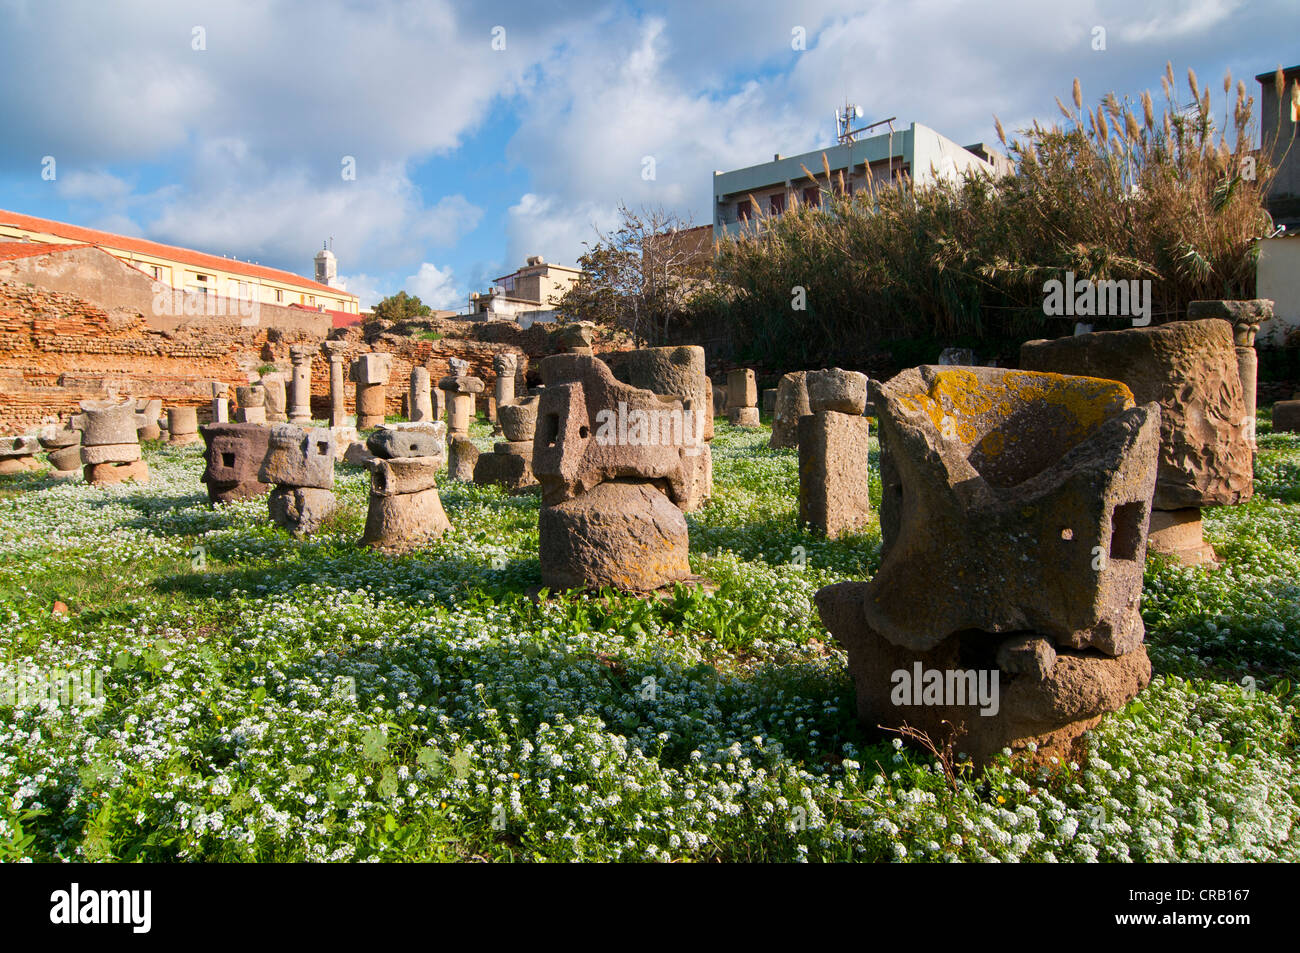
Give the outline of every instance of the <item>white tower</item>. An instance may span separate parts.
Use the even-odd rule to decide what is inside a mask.
[[[334,287],[339,287],[337,275],[337,260],[333,253],[326,246],[314,256],[315,268],[315,280],[319,283]]]

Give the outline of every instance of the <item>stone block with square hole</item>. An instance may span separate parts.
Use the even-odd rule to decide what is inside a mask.
[[[1077,737],[1105,713],[1121,707],[1150,679],[1140,607],[1147,533],[1159,451],[1160,408],[1155,402],[1136,407],[1129,389],[1116,381],[990,368],[925,366],[904,371],[875,390],[882,450],[881,565],[869,583],[846,583],[818,592],[821,617],[848,651],[861,716],[870,726],[926,725],[938,732],[946,719],[962,734],[955,747],[982,762],[1002,748],[1039,744],[1041,754],[1069,754]],[[892,677],[917,670],[979,672],[1001,686],[999,711],[986,716],[947,697],[933,704],[893,695]]]
[[[269,447],[270,428],[259,424],[239,423],[211,423],[200,426],[200,433],[205,443],[205,469],[202,477],[212,503],[221,503],[261,496],[271,489],[271,485],[260,480],[260,471]]]

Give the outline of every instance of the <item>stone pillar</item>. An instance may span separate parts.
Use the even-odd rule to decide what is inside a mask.
[[[813,526],[831,538],[861,531],[870,518],[868,446],[869,419],[861,415],[866,404],[868,380],[862,373],[833,369],[806,373],[811,414],[800,417],[797,422],[799,465],[799,504],[800,520]]]
[[[754,428],[760,426],[760,414],[757,406],[758,394],[755,375],[752,369],[742,368],[728,372],[727,399],[728,414],[731,423],[735,426],[746,428]]]
[[[331,405],[328,424],[332,428],[348,427],[346,416],[346,399],[344,373],[344,344],[340,341],[324,341],[321,346],[322,354],[327,358],[330,368],[330,393]]]
[[[289,351],[292,368],[288,399],[288,417],[290,422],[300,424],[310,424],[312,420],[310,401],[311,391],[311,377],[312,349],[307,345],[298,344],[290,346]]]
[[[167,409],[169,443],[175,445],[183,445],[199,441],[197,409],[193,407],[173,407]]]
[[[212,399],[211,408],[212,423],[229,423],[229,412],[228,385],[221,381],[210,381],[209,385]]]
[[[241,385],[236,387],[237,410],[237,422],[263,424],[267,423],[266,400],[266,392],[259,382],[258,384]]]
[[[496,409],[499,413],[500,408],[514,402],[516,378],[518,367],[518,357],[512,353],[504,352],[495,356],[493,362],[496,376],[494,392]]]
[[[288,421],[287,407],[287,392],[284,378],[279,372],[262,375],[261,383],[265,393],[265,401],[266,421],[272,423],[282,423]]]
[[[431,377],[429,371],[423,367],[414,367],[411,372],[408,399],[408,417],[413,422],[434,421],[434,417],[431,390]]]
[[[391,354],[373,352],[360,356],[352,365],[352,374],[356,387],[357,430],[370,429],[384,423],[386,412],[386,385],[391,369]]]
[[[1259,324],[1258,319],[1253,321],[1247,320],[1238,320],[1234,325],[1234,342],[1246,411],[1247,433],[1252,450],[1257,449],[1256,430],[1258,357],[1255,348],[1255,340]]]

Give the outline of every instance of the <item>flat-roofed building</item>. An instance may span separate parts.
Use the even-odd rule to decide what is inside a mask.
[[[906,177],[922,188],[942,177],[956,179],[968,172],[979,172],[995,177],[1012,172],[1012,162],[983,143],[964,146],[919,123],[912,123],[909,128],[844,142],[822,149],[788,157],[777,154],[772,161],[732,171],[714,173],[714,237],[739,234],[747,225],[768,216],[778,216],[796,205],[822,204],[826,196],[841,189],[852,195],[868,188],[868,178],[874,187]],[[824,171],[827,164],[830,170],[829,181]]]
[[[1267,207],[1276,225],[1285,225],[1290,232],[1300,229],[1300,145],[1295,142],[1297,124],[1300,120],[1300,108],[1295,97],[1297,84],[1300,79],[1300,65],[1283,69],[1284,85],[1280,100],[1276,87],[1276,72],[1261,73],[1256,78],[1261,85],[1260,123],[1262,144],[1266,147],[1272,142],[1275,147],[1269,161],[1278,169],[1267,196]]]

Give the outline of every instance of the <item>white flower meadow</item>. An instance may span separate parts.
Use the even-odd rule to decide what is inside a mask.
[[[0,709],[0,860],[117,859],[317,860],[460,859],[1047,861],[1298,859],[1294,828],[1300,808],[1293,681],[1300,669],[1299,443],[1288,437],[1261,435],[1260,496],[1247,506],[1207,511],[1207,532],[1226,560],[1214,573],[1150,565],[1145,610],[1158,677],[1134,703],[1092,732],[1086,764],[1034,770],[1009,759],[951,788],[937,765],[898,742],[874,743],[858,727],[844,656],[820,626],[811,597],[825,583],[868,576],[880,559],[878,530],[838,543],[809,535],[797,524],[794,454],[765,449],[766,435],[718,426],[715,502],[691,516],[692,566],[717,586],[648,600],[612,595],[529,598],[537,584],[536,499],[448,481],[441,492],[454,528],[437,545],[396,560],[357,547],[367,497],[364,471],[339,468],[340,514],[314,539],[296,542],[270,525],[262,499],[209,509],[197,448],[149,448],[149,487],[58,486],[36,473],[0,482],[0,599],[6,678],[19,662],[53,672],[89,668],[103,677],[104,703]]]

